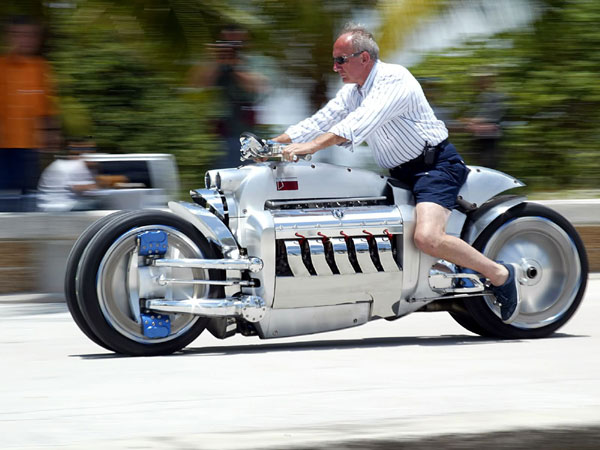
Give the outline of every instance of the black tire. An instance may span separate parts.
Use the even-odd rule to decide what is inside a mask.
[[[484,327],[480,326],[478,322],[475,321],[469,313],[448,312],[452,318],[460,325],[467,330],[475,334],[479,335],[483,337],[496,337],[487,331]]]
[[[78,304],[86,322],[104,346],[116,352],[133,356],[149,356],[170,354],[179,350],[190,344],[206,327],[209,319],[187,314],[177,314],[171,315],[172,332],[169,336],[158,339],[147,338],[142,332],[141,324],[135,322],[128,306],[130,291],[127,278],[126,258],[131,256],[137,235],[140,231],[162,229],[169,233],[169,251],[181,252],[182,257],[207,258],[215,258],[216,254],[202,234],[192,225],[174,214],[160,211],[146,210],[118,217],[98,232],[85,249],[79,266],[76,286]],[[195,290],[204,289],[202,297],[211,297],[222,296],[223,288],[211,287],[201,287],[196,285],[189,288]],[[183,269],[191,271],[190,276],[196,277],[202,269]],[[201,276],[210,276],[206,270]]]
[[[588,262],[584,246],[574,227],[563,216],[552,210],[539,204],[523,203],[514,207],[494,220],[477,238],[473,246],[491,259],[517,263],[523,267],[527,274],[525,284],[521,286],[521,294],[522,302],[520,312],[515,321],[508,325],[501,321],[497,307],[493,305],[493,298],[480,297],[472,300],[464,300],[464,304],[474,323],[486,331],[485,335],[511,339],[542,338],[554,333],[570,319],[580,305],[587,284],[588,272]]]
[[[112,351],[108,346],[97,337],[85,320],[78,303],[76,293],[76,279],[77,269],[82,255],[86,247],[93,237],[106,225],[116,218],[129,213],[129,211],[118,211],[99,219],[87,227],[78,238],[72,248],[67,259],[64,284],[64,292],[67,306],[70,313],[76,324],[85,335],[95,343]]]

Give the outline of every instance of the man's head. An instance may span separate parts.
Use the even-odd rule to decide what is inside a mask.
[[[79,136],[77,137],[70,137],[67,141],[67,152],[70,157],[78,157],[83,154],[91,153],[95,153],[96,149],[96,145],[92,138],[88,137]]]
[[[247,30],[235,24],[225,26],[220,32],[219,39],[213,44],[209,44],[208,47],[214,55],[214,57],[220,64],[235,65],[240,64],[240,50],[243,50],[249,40],[249,35]]]
[[[333,46],[333,53],[334,63],[333,70],[340,75],[344,83],[356,83],[362,86],[379,56],[379,49],[373,38],[372,34],[363,27],[349,22],[343,29]]]
[[[30,18],[26,16],[18,16],[11,19],[6,26],[6,35],[9,52],[16,55],[30,56],[38,53],[41,45],[41,38],[42,34],[40,25]]]

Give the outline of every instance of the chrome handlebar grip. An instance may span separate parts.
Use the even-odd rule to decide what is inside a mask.
[[[270,140],[261,140],[255,136],[245,132],[240,138],[240,142],[241,146],[240,151],[241,156],[239,160],[243,161],[270,158],[276,158],[284,160],[283,154],[283,150],[287,144],[280,143]],[[303,159],[307,161],[311,160],[311,155],[294,155],[294,162]]]
[[[312,158],[313,157],[309,154],[305,154],[307,155],[294,155],[293,160],[293,162],[297,162],[300,159],[307,161],[310,161]]]

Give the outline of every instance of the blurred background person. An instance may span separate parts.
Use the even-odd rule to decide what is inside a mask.
[[[53,101],[53,91],[49,64],[40,54],[42,35],[41,26],[30,17],[18,16],[10,19],[5,27],[6,53],[0,57],[0,191],[4,194],[18,194],[17,202],[0,201],[0,210],[22,210],[23,194],[32,192],[36,188],[40,166],[39,149],[51,149],[56,144],[59,133],[57,116]]]
[[[266,85],[264,77],[250,70],[245,63],[243,53],[249,41],[249,35],[246,30],[235,25],[230,25],[223,28],[220,33],[220,39],[213,44],[208,44],[208,50],[212,61],[199,63],[191,71],[189,77],[189,84],[194,87],[203,88],[217,88],[221,97],[222,111],[215,123],[215,133],[223,140],[226,152],[214,163],[214,168],[236,167],[240,165],[239,140],[240,134],[245,131],[254,132],[257,124],[256,115],[256,103],[260,94],[264,92]]]
[[[506,112],[506,96],[497,90],[495,84],[495,74],[489,71],[474,74],[477,94],[471,116],[463,119],[467,131],[471,136],[473,144],[473,149],[480,165],[497,170],[502,159],[500,143],[502,136],[502,122]]]
[[[452,132],[462,128],[461,124],[455,120],[456,114],[456,108],[449,106],[443,102],[443,90],[442,79],[435,77],[420,77],[417,78],[436,117],[445,123],[447,129]]]
[[[95,145],[91,140],[77,139],[72,139],[67,146],[66,154],[61,155],[44,170],[40,178],[38,189],[38,209],[45,212],[90,210],[95,209],[101,209],[102,204],[100,196],[96,195],[101,188],[93,171],[93,165],[80,156],[84,153],[90,153],[95,151]]]

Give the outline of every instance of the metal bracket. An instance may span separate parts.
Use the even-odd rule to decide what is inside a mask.
[[[263,299],[257,296],[245,295],[237,297],[229,297],[216,299],[210,298],[193,298],[182,300],[147,299],[145,307],[153,311],[184,313],[198,315],[208,317],[224,317],[233,316],[241,317],[250,322],[257,322],[263,319],[266,313],[266,305]]]
[[[170,267],[191,268],[206,269],[229,270],[248,270],[254,273],[259,272],[263,267],[263,262],[260,258],[250,257],[251,258],[228,259],[230,258],[220,259],[196,259],[192,258],[178,259],[156,259],[151,262],[151,265],[158,267]]]
[[[451,274],[441,273],[431,274],[429,278],[429,283],[432,289],[433,290],[442,293],[477,293],[485,291],[485,284],[480,279],[478,274],[460,273]],[[469,280],[472,286],[459,285],[455,280]]]

